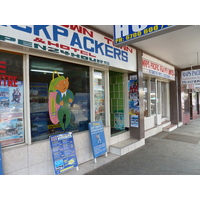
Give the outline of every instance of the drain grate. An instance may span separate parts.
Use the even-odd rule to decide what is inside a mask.
[[[175,134],[170,134],[166,136],[162,139],[164,139],[178,141],[187,143],[198,144],[199,140],[200,142],[200,137],[189,136],[185,135]]]

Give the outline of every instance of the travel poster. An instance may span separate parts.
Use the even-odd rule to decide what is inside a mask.
[[[92,147],[94,158],[96,158],[103,154],[105,154],[107,151],[105,138],[104,131],[104,127],[102,123],[102,121],[95,121],[97,122],[92,122],[88,124],[89,128],[91,141]]]
[[[78,164],[75,149],[73,137],[72,132],[68,132],[70,133],[66,133],[52,136],[48,137],[50,138],[50,144],[52,152],[52,157],[54,169],[54,173],[57,174],[59,174],[67,171],[75,167],[78,167]]]
[[[2,160],[2,156],[1,143],[0,144],[0,175],[3,175],[3,167]]]

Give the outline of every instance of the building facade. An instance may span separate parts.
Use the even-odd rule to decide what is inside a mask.
[[[0,29],[0,75],[1,79],[0,86],[1,113],[0,122],[0,141],[2,148],[4,174],[53,174],[52,157],[49,142],[49,136],[63,133],[63,128],[67,132],[72,132],[73,134],[77,158],[79,165],[94,158],[93,157],[88,126],[88,122],[103,121],[104,131],[108,151],[115,153],[114,145],[129,139],[135,139],[137,145],[131,151],[145,144],[145,139],[161,131],[173,122],[177,125],[180,120],[178,116],[172,119],[172,110],[179,109],[178,96],[172,96],[173,85],[177,83],[176,76],[176,71],[174,67],[137,49],[126,46],[118,48],[113,45],[113,40],[103,35],[82,26],[72,25],[29,25],[25,26],[9,25],[2,25]],[[57,104],[52,103],[58,100],[51,93],[53,80],[62,80],[68,82],[64,92],[68,91],[67,106],[63,111],[59,124],[52,114]],[[63,93],[57,81],[56,90]],[[178,87],[174,89],[178,91]]]

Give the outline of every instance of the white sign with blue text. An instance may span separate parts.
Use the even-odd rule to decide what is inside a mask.
[[[126,69],[132,71],[136,71],[136,50],[130,47],[126,46],[120,48],[115,46],[114,45],[114,41],[110,38],[106,37],[82,26],[74,25],[0,25],[0,41],[17,45],[23,46],[28,48],[32,48],[43,51],[70,57],[99,64],[111,66],[118,68]]]
[[[105,138],[104,131],[104,127],[102,123],[102,121],[95,121],[97,122],[92,122],[88,125],[89,127],[91,142],[92,145],[93,155],[95,159],[101,155],[104,154],[106,154],[107,157],[107,150]]]

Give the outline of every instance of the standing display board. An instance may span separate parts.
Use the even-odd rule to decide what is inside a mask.
[[[0,144],[0,175],[3,175],[3,167],[2,160],[2,156],[1,143]]]
[[[52,153],[52,157],[54,168],[54,170],[55,174],[59,174],[67,171],[72,168],[76,167],[78,172],[78,164],[75,149],[74,143],[73,136],[71,132],[67,133],[57,135],[51,136],[50,137],[50,142]]]
[[[89,123],[89,128],[91,141],[93,153],[95,164],[96,162],[96,158],[103,154],[105,154],[107,158],[107,151],[105,137],[104,132],[104,128],[102,122],[103,121],[95,121],[97,122],[93,122]]]

